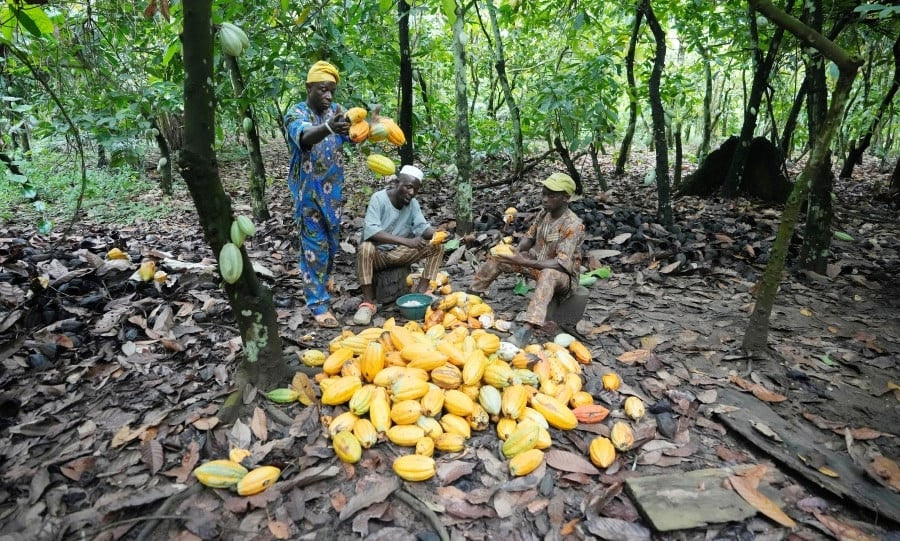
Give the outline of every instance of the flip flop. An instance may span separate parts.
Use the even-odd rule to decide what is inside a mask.
[[[316,315],[315,314],[314,319],[319,326],[325,328],[335,328],[339,327],[339,322],[331,312],[330,310],[322,314]]]

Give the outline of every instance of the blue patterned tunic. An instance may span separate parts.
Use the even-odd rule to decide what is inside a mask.
[[[329,309],[330,296],[326,287],[332,269],[333,261],[339,250],[342,188],[344,178],[342,145],[350,141],[347,136],[329,134],[310,149],[303,148],[300,143],[304,128],[320,125],[337,114],[341,107],[334,103],[320,116],[313,112],[305,102],[299,102],[288,111],[284,119],[291,159],[287,182],[294,201],[294,217],[299,227],[300,245],[299,266],[303,279],[306,302],[313,315],[321,315]]]

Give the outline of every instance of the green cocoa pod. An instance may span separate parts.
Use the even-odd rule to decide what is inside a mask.
[[[242,255],[240,249],[233,243],[226,243],[222,248],[219,255],[219,268],[221,276],[227,283],[232,284],[236,282],[240,277],[242,273],[243,267]]]
[[[230,229],[230,237],[232,242],[239,248],[243,245],[245,238],[245,234],[240,228],[238,223],[236,220],[232,222]]]
[[[246,133],[250,133],[252,129],[253,125],[252,124],[252,120],[248,117],[244,117],[243,122],[243,129]]]
[[[256,230],[255,226],[250,218],[242,215],[237,217],[236,220],[237,223],[244,235],[248,237],[254,235]]]
[[[223,53],[234,57],[238,57],[241,55],[243,48],[243,44],[240,35],[235,29],[234,25],[230,25],[229,23],[221,24],[218,34],[221,48]]]

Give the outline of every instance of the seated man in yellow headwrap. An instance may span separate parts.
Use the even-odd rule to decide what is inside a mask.
[[[543,209],[537,216],[534,222],[511,255],[492,255],[477,270],[469,291],[476,294],[484,294],[496,277],[505,272],[515,272],[529,275],[537,281],[536,286],[526,312],[525,324],[516,331],[509,341],[521,347],[529,343],[534,329],[544,326],[548,305],[555,294],[565,295],[578,285],[581,257],[580,249],[584,236],[584,226],[580,218],[568,208],[568,202],[576,187],[572,177],[562,173],[554,173],[543,181],[542,200]]]
[[[336,327],[340,324],[330,310],[330,296],[327,286],[335,257],[339,252],[342,187],[344,179],[342,145],[350,141],[348,134],[350,125],[341,106],[333,102],[336,87],[341,79],[337,70],[330,62],[318,61],[310,69],[306,79],[307,99],[289,108],[284,120],[291,157],[289,175],[287,180],[294,202],[294,217],[300,229],[300,247],[299,266],[303,281],[306,303],[318,324],[324,327]]]

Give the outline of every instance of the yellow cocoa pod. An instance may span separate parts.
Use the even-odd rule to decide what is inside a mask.
[[[490,249],[490,256],[512,256],[513,252],[512,248],[508,244],[502,243],[496,245]]]
[[[497,423],[496,427],[498,438],[503,441],[507,440],[510,435],[516,430],[517,426],[517,422],[513,419],[506,417],[502,417]]]
[[[352,412],[345,412],[335,417],[334,417],[328,425],[328,430],[329,436],[333,438],[338,433],[344,431],[352,431],[354,425],[359,418],[359,417]]]
[[[330,375],[334,375],[340,373],[344,363],[352,359],[354,355],[353,349],[346,347],[341,347],[328,356],[322,365],[323,372]]]
[[[436,346],[437,350],[447,355],[449,362],[456,367],[464,367],[466,360],[466,356],[457,345],[446,339],[438,342]]]
[[[602,382],[604,389],[614,391],[618,390],[621,384],[621,380],[617,373],[609,372],[602,375]]]
[[[437,386],[443,389],[457,389],[462,383],[462,375],[460,370],[454,365],[446,362],[445,364],[431,371],[431,381]]]
[[[543,451],[536,449],[531,449],[518,454],[511,459],[509,463],[509,470],[511,475],[516,476],[523,476],[528,474],[535,470],[543,461],[544,456]]]
[[[353,376],[346,376],[338,378],[324,389],[322,393],[321,402],[325,405],[339,405],[349,401],[357,390],[361,388],[362,383],[359,377]]]
[[[379,117],[379,123],[381,124],[387,129],[388,133],[387,138],[390,143],[397,146],[402,146],[406,141],[404,133],[396,123],[392,119],[385,117]]]
[[[245,459],[249,458],[253,455],[250,450],[239,448],[232,448],[229,452],[229,460],[236,463],[242,463]]]
[[[593,404],[593,396],[589,393],[585,391],[579,391],[574,393],[569,401],[569,405],[574,409],[579,407]]]
[[[373,393],[373,396],[370,404],[369,415],[371,421],[376,430],[380,433],[384,433],[389,429],[391,424],[390,415],[390,404],[386,389],[381,387],[377,387]]]
[[[514,374],[511,368],[503,362],[496,362],[487,366],[482,378],[483,383],[495,387],[499,389],[503,389],[514,383]]]
[[[305,350],[300,356],[300,360],[304,365],[312,367],[317,367],[321,366],[325,363],[326,357],[325,353],[319,350]]]
[[[474,401],[478,400],[478,396],[481,386],[477,384],[475,385],[462,385],[458,390],[462,392],[467,396]]]
[[[392,422],[397,425],[410,425],[415,424],[418,419],[422,414],[422,407],[419,401],[415,400],[404,400],[396,402],[392,405],[390,414]]]
[[[578,420],[572,411],[562,402],[551,396],[546,395],[542,393],[537,393],[532,397],[531,402],[532,407],[544,417],[550,425],[556,428],[564,430],[571,430],[578,426]]]
[[[441,244],[445,242],[450,234],[445,231],[436,231],[433,235],[430,241],[431,245]]]
[[[345,114],[346,118],[351,122],[351,125],[354,125],[360,122],[365,120],[367,117],[367,112],[364,108],[360,107],[351,107]]]
[[[107,259],[111,260],[115,260],[119,259],[124,260],[130,260],[130,256],[118,248],[113,248],[108,251],[107,255]]]
[[[552,439],[549,432],[546,428],[539,427],[539,436],[535,446],[536,449],[546,449],[552,446]]]
[[[569,349],[578,361],[583,364],[589,364],[592,360],[592,355],[589,350],[584,344],[579,341],[575,340],[569,344]]]
[[[248,474],[248,470],[236,461],[219,459],[207,462],[193,470],[192,474],[196,477],[201,484],[214,488],[227,488],[235,486],[242,478]]]
[[[384,368],[385,360],[385,354],[384,349],[381,343],[377,341],[372,341],[367,346],[363,354],[360,362],[362,375],[365,381],[371,382],[380,371]]]
[[[615,423],[610,431],[609,439],[617,450],[624,452],[630,449],[634,443],[634,435],[629,425],[620,421]]]
[[[462,374],[463,385],[474,385],[480,382],[487,366],[487,359],[481,350],[476,350],[468,356],[463,367]]]
[[[362,449],[360,442],[352,432],[348,431],[344,431],[336,434],[332,441],[332,445],[335,452],[339,459],[347,463],[355,463],[359,461],[361,457]]]
[[[353,376],[362,379],[362,373],[360,361],[357,359],[352,359],[346,362],[345,362],[341,369],[340,376]]]
[[[423,429],[425,436],[432,439],[435,439],[443,433],[443,428],[439,422],[433,417],[429,417],[422,415],[417,421],[416,425]]]
[[[466,419],[455,414],[447,413],[442,416],[440,420],[440,424],[445,433],[453,433],[461,435],[468,439],[471,437],[471,427]]]
[[[151,281],[156,273],[156,265],[155,261],[150,260],[148,261],[144,261],[140,266],[137,272],[142,281]],[[237,279],[236,277],[233,282],[232,280],[227,283],[234,283]],[[237,272],[237,277],[240,277],[240,272]],[[238,259],[238,260],[242,266],[242,260]],[[225,274],[223,272],[223,278],[225,278]],[[240,255],[239,250],[237,255]]]
[[[428,457],[432,457],[435,447],[435,440],[429,437],[424,437],[417,442],[415,448],[415,454]]]
[[[349,137],[352,142],[356,143],[360,143],[364,141],[368,138],[370,131],[370,124],[364,120],[362,120],[352,124],[349,130]]]
[[[465,438],[461,435],[453,433],[445,432],[434,440],[434,447],[438,450],[444,452],[462,452],[465,448]]]
[[[471,414],[467,418],[468,421],[472,430],[480,431],[487,429],[490,423],[490,417],[481,405],[476,402],[473,405],[473,409]]]
[[[459,390],[451,389],[444,392],[444,408],[447,412],[464,417],[472,414],[474,404],[473,400],[468,396]]]
[[[387,436],[388,440],[397,445],[411,447],[415,446],[419,440],[425,437],[423,429],[416,425],[397,425],[390,427],[387,432]]]
[[[385,176],[394,174],[396,170],[395,163],[389,158],[385,156],[377,154],[370,154],[367,159],[367,166],[374,174]]]
[[[616,455],[615,449],[611,441],[605,437],[597,437],[592,440],[589,448],[589,452],[592,463],[600,468],[607,468],[615,461]]]
[[[240,481],[237,485],[237,493],[242,496],[247,496],[256,494],[261,492],[276,482],[281,472],[279,468],[272,466],[262,466],[252,470],[245,476]]]
[[[349,410],[358,416],[368,413],[377,387],[371,384],[363,385],[363,386],[354,393],[349,402],[348,405]]]
[[[378,434],[370,420],[362,418],[357,420],[354,424],[352,432],[359,442],[362,448],[369,448],[376,444],[378,439]]]
[[[516,430],[512,432],[504,442],[502,446],[502,453],[508,458],[512,458],[524,451],[534,448],[540,435],[540,427],[532,422],[524,422],[518,424]]]
[[[429,479],[435,475],[435,463],[432,458],[425,456],[415,454],[402,456],[395,459],[392,466],[395,473],[404,480],[411,481],[423,481]]]
[[[631,396],[625,399],[623,408],[626,415],[634,421],[639,421],[645,414],[645,408],[641,399],[635,396]]]
[[[549,429],[549,424],[545,417],[541,413],[534,409],[530,407],[525,407],[521,416],[520,421],[529,421],[533,422],[542,428]]]
[[[411,400],[417,400],[424,396],[429,391],[429,384],[425,381],[409,376],[404,376],[397,379],[391,386],[391,393],[394,401]]]
[[[421,413],[426,416],[433,417],[440,414],[443,408],[444,402],[444,391],[436,385],[432,385],[429,390],[421,400]]]
[[[515,419],[519,419],[522,415],[527,404],[528,398],[528,393],[523,385],[513,385],[503,390],[501,397],[501,413],[505,416]]]
[[[411,368],[419,368],[428,372],[444,365],[448,363],[448,357],[444,354],[429,346],[417,344],[406,347],[401,350],[401,356],[409,362],[407,366]]]

